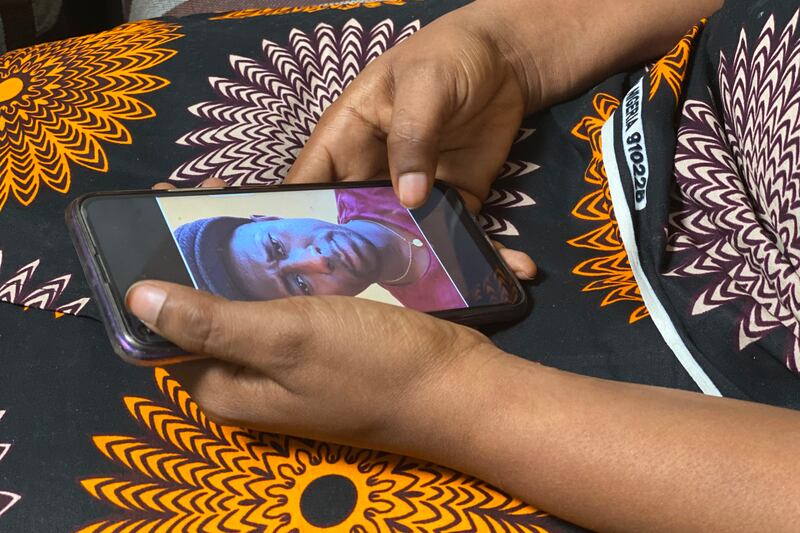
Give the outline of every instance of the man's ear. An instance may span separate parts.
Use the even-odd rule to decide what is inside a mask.
[[[255,214],[250,216],[250,220],[253,222],[261,222],[270,221],[281,220],[282,218],[283,217],[278,217],[262,215],[255,215]]]

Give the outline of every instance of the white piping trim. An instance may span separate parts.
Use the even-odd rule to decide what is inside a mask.
[[[621,181],[615,146],[615,111],[602,128],[602,152],[609,185],[609,189],[619,230],[634,277],[639,287],[642,298],[656,327],[678,360],[704,394],[715,396],[722,396],[721,392],[694,358],[678,333],[666,310],[654,291],[642,268],[630,210]]]

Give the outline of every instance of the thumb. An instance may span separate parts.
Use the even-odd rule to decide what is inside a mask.
[[[264,332],[263,321],[264,308],[257,308],[258,304],[246,302],[232,302],[189,287],[157,281],[144,281],[131,286],[126,296],[126,303],[133,314],[154,331],[193,355],[212,357],[245,366],[251,366],[259,355],[269,334]],[[270,313],[270,322],[285,333],[292,327],[276,322],[290,322],[278,308],[274,314]]]
[[[427,199],[435,177],[440,149],[441,131],[449,110],[449,99],[443,83],[430,72],[420,69],[413,73],[405,74],[403,80],[396,80],[395,93],[391,122],[386,141],[390,174],[399,199],[406,207],[413,208],[421,206]]]

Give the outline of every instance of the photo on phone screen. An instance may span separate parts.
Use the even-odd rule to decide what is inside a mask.
[[[417,220],[414,212],[401,205],[391,187],[362,187],[358,188],[258,193],[223,194],[207,196],[159,196],[157,202],[195,288],[236,300],[265,300],[304,295],[334,295],[355,296],[423,311],[456,310],[479,304],[501,303],[502,291],[470,290],[469,279],[490,280],[497,277],[476,247],[473,256],[465,260],[458,258],[457,245],[469,246],[469,238],[457,243],[452,241],[451,226],[431,220],[435,208]]]

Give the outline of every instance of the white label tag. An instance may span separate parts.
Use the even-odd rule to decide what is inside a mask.
[[[622,141],[629,171],[633,181],[635,208],[638,212],[647,206],[647,186],[649,178],[649,163],[643,127],[643,93],[644,77],[635,85],[625,98],[622,107]]]

